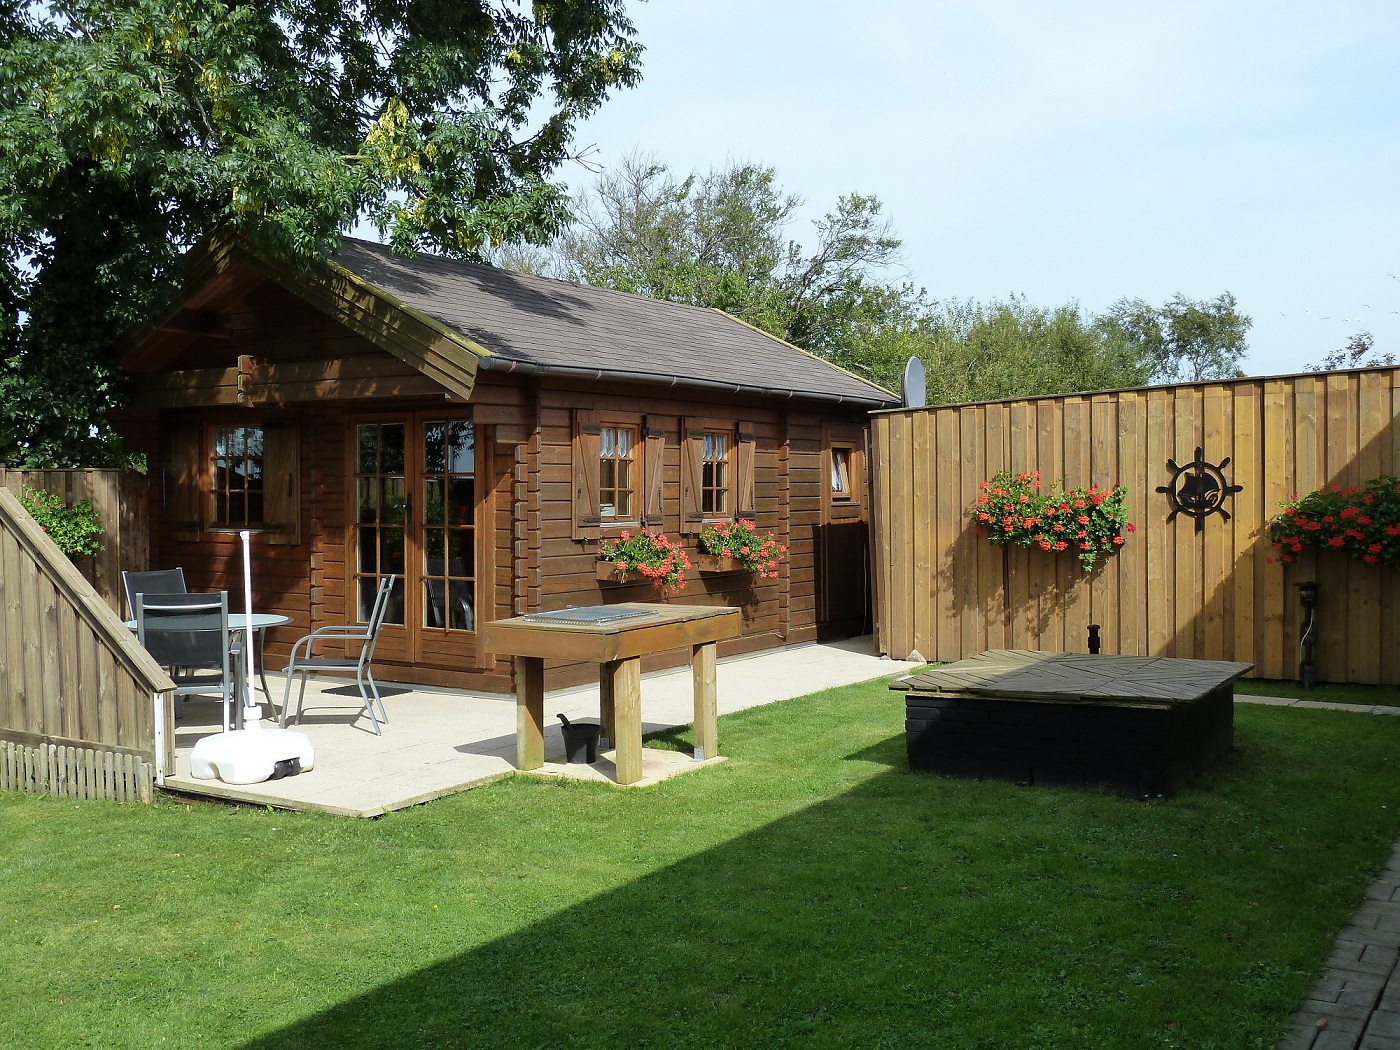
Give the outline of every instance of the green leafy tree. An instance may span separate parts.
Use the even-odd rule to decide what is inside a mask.
[[[742,162],[678,178],[662,163],[633,154],[614,171],[605,172],[580,201],[577,221],[555,245],[556,258],[546,271],[574,280],[667,300],[722,309],[759,328],[847,366],[865,367],[869,350],[884,338],[880,330],[908,312],[916,296],[912,288],[880,280],[880,273],[898,262],[900,246],[876,198],[853,194],[840,198],[835,209],[816,223],[816,247],[810,254],[786,235],[802,200],[781,190],[774,168]]]
[[[1308,365],[1307,370],[1317,372],[1353,368],[1395,365],[1396,360],[1393,353],[1382,354],[1374,350],[1374,338],[1369,331],[1362,330],[1352,334],[1343,348],[1329,352],[1320,363]]]
[[[1154,307],[1139,299],[1119,299],[1101,321],[1107,328],[1152,363],[1152,379],[1164,382],[1192,382],[1243,376],[1241,364],[1247,352],[1246,334],[1252,323],[1249,317],[1239,312],[1234,295],[1223,292],[1213,300],[1192,300],[1178,294],[1161,307]]]
[[[312,265],[359,216],[371,219],[395,247],[470,256],[503,242],[545,243],[565,226],[567,198],[549,178],[568,155],[574,127],[614,90],[637,82],[640,50],[620,0],[519,3],[508,0],[79,0],[0,0],[0,396],[0,463],[93,463],[111,454],[100,421],[121,393],[108,351],[118,333],[150,316],[172,289],[179,255],[215,229],[230,230],[285,258]]]
[[[931,304],[920,317],[914,342],[926,369],[930,403],[953,403],[1138,386],[1150,381],[1153,362],[1121,336],[1073,303],[1055,308],[1037,307],[1017,295],[985,304],[957,300]]]

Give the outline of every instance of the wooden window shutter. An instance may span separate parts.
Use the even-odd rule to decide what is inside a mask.
[[[601,428],[595,411],[575,410],[572,456],[573,491],[573,537],[580,540],[598,538],[601,533],[601,520],[599,508],[600,440]]]
[[[753,519],[756,513],[755,500],[756,437],[751,425],[740,423],[737,430],[736,451],[736,504],[738,517]]]
[[[198,541],[203,524],[203,506],[201,478],[206,466],[202,453],[202,434],[197,424],[172,430],[170,439],[165,498],[173,539],[181,541]]]
[[[704,431],[689,420],[684,420],[682,425],[681,460],[681,534],[686,535],[699,534],[703,525],[702,500],[701,488],[703,477],[703,445]]]
[[[263,468],[264,528],[269,541],[291,546],[300,543],[299,515],[300,507],[299,486],[298,423],[294,420],[270,424],[264,427]]]
[[[644,425],[644,475],[643,514],[641,521],[644,526],[660,528],[664,525],[664,508],[663,503],[665,468],[665,431],[659,420],[649,417]]]

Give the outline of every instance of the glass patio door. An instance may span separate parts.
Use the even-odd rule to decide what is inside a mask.
[[[398,574],[379,644],[387,658],[449,666],[474,653],[476,594],[476,505],[474,428],[469,420],[432,418],[422,414],[396,420],[357,423],[354,428],[355,453],[352,600],[358,622],[368,621],[381,578]]]

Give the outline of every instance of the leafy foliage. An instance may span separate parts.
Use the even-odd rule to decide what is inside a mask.
[[[555,245],[555,258],[543,268],[566,278],[661,299],[721,309],[769,333],[841,363],[863,363],[858,348],[871,331],[890,322],[917,298],[912,288],[883,282],[877,275],[898,262],[900,246],[877,198],[854,193],[840,198],[835,208],[816,223],[817,243],[810,255],[785,233],[802,201],[780,189],[774,168],[739,162],[679,179],[663,164],[633,153],[615,171],[604,173],[580,202],[578,220]]]
[[[106,530],[90,501],[84,500],[70,507],[57,495],[27,486],[19,498],[22,505],[62,551],[70,557],[101,554],[106,548],[103,539]]]
[[[619,578],[630,572],[637,572],[650,579],[655,587],[663,592],[683,587],[685,583],[685,572],[693,567],[688,555],[680,543],[670,540],[663,533],[654,533],[645,528],[637,532],[621,531],[617,539],[604,541],[599,547],[598,556],[600,561],[611,562]]]
[[[787,552],[787,546],[778,542],[772,532],[762,535],[757,532],[753,520],[739,519],[736,523],[722,522],[701,528],[700,547],[707,554],[731,557],[739,566],[761,579],[778,579],[778,565]]]
[[[1362,486],[1343,487],[1335,482],[1327,489],[1314,491],[1281,504],[1282,511],[1268,526],[1269,537],[1284,562],[1291,562],[1305,545],[1341,550],[1367,563],[1382,563],[1400,569],[1400,479],[1381,475]]]
[[[312,264],[358,216],[368,216],[396,247],[470,256],[506,240],[540,244],[558,233],[567,219],[565,194],[547,178],[568,155],[573,128],[614,90],[637,83],[639,51],[620,0],[550,3],[342,0],[57,0],[44,4],[7,4],[0,12],[0,407],[0,462],[94,464],[114,455],[101,421],[122,395],[108,350],[119,333],[150,317],[174,288],[178,255],[217,228],[233,230],[280,257]]]
[[[1018,295],[985,304],[953,301],[932,304],[917,321],[912,346],[924,362],[931,404],[991,400],[1045,394],[1142,386],[1153,379],[1152,363],[1144,355],[1073,303],[1053,309],[1034,306]]]
[[[1239,313],[1234,295],[1224,292],[1212,300],[1191,300],[1179,293],[1161,307],[1154,307],[1139,299],[1119,299],[1101,321],[1105,328],[1120,339],[1146,362],[1154,379],[1165,382],[1194,382],[1243,376],[1240,365],[1247,349],[1245,335],[1252,323],[1249,317]]]
[[[923,290],[889,275],[900,263],[900,242],[878,199],[853,192],[817,223],[815,248],[809,253],[786,235],[802,200],[781,190],[774,168],[746,162],[678,178],[664,163],[634,155],[600,178],[582,200],[579,219],[547,254],[509,248],[497,255],[504,265],[678,302],[717,308],[894,390],[911,355],[923,359],[932,403],[998,399],[1239,374],[1249,322],[1228,292],[1199,303],[1178,295],[1159,309],[1138,300],[1121,300],[1103,317],[1086,314],[1075,302],[1056,308],[1036,307],[1017,295],[1002,301],[930,301]]]
[[[1343,348],[1329,352],[1320,363],[1307,366],[1309,371],[1319,372],[1353,368],[1394,365],[1396,361],[1395,355],[1390,353],[1381,354],[1374,351],[1374,338],[1369,331],[1362,330],[1352,334]]]
[[[993,546],[1019,545],[1057,552],[1073,549],[1086,571],[1092,571],[1099,558],[1112,553],[1125,542],[1123,532],[1135,532],[1135,526],[1127,520],[1126,489],[1120,486],[1081,486],[1061,492],[1042,492],[1039,471],[1012,473],[1003,470],[990,481],[983,481],[975,510],[978,534],[985,530]]]

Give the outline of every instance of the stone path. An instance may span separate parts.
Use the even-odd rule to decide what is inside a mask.
[[[1291,1031],[1278,1046],[1278,1050],[1400,1050],[1400,975],[1397,960],[1400,956],[1400,842],[1396,843],[1384,870],[1366,892],[1364,901],[1349,923],[1338,934],[1327,962],[1328,970],[1308,994],[1296,1013]],[[1290,699],[1236,695],[1237,702],[1330,709],[1379,714],[1400,715],[1400,708],[1384,706],[1372,707]]]

